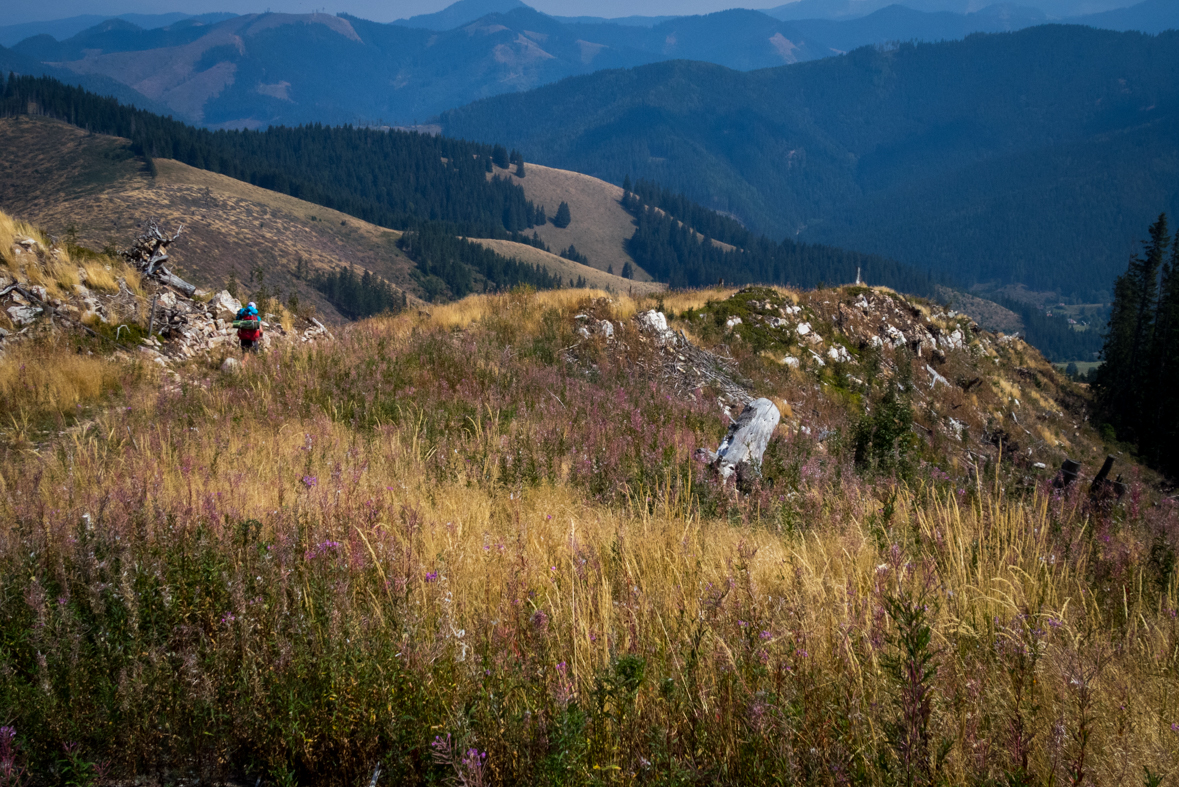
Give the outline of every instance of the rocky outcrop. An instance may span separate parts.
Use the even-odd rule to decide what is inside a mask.
[[[11,257],[19,259],[19,270],[0,267],[0,312],[13,328],[0,327],[0,353],[5,345],[31,337],[42,331],[76,330],[88,333],[124,350],[136,350],[165,368],[192,358],[233,352],[239,344],[232,322],[242,304],[225,290],[210,297],[190,297],[188,285],[180,289],[154,275],[163,269],[159,252],[147,258],[149,268],[154,264],[153,276],[144,276],[141,285],[150,294],[142,295],[132,290],[125,279],[116,280],[117,291],[111,291],[109,278],[103,290],[90,279],[86,267],[77,268],[74,286],[52,283],[53,291],[28,279],[51,281],[48,271],[63,258],[56,247],[47,248],[34,238],[16,238]],[[332,338],[327,327],[313,318],[291,318],[286,329],[274,314],[262,316],[262,350],[281,342],[306,343]],[[130,346],[133,324],[134,334],[140,336],[138,349]]]

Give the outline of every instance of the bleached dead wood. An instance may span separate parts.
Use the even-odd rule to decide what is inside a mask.
[[[131,248],[120,253],[125,260],[139,269],[146,275],[176,289],[190,298],[197,292],[197,288],[174,274],[164,264],[169,258],[167,248],[181,236],[185,225],[180,225],[176,231],[170,235],[162,229],[154,219],[149,219],[145,228],[136,238]]]
[[[760,398],[748,403],[736,421],[731,424],[723,441],[715,452],[705,449],[700,450],[725,481],[736,475],[738,482],[748,481],[759,475],[763,457],[770,438],[780,421],[781,415],[776,405],[768,399]]]

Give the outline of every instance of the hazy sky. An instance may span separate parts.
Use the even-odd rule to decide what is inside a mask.
[[[329,13],[347,12],[360,17],[382,22],[440,10],[454,0],[260,0],[244,3],[233,0],[41,0],[35,3],[28,0],[0,0],[0,25],[56,19],[83,14],[113,15],[123,13],[162,13],[178,11],[193,13],[228,11],[238,13],[253,13],[267,10],[300,13],[323,10]],[[765,0],[742,3],[731,0],[523,0],[542,12],[557,15],[588,15],[612,17],[634,15],[676,15],[706,13],[732,7],[773,7],[787,0]]]

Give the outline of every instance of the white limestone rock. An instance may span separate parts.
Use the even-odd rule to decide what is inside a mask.
[[[242,307],[242,303],[229,294],[225,289],[214,295],[209,302],[207,307],[212,314],[223,319],[230,320],[234,319],[237,313]]]

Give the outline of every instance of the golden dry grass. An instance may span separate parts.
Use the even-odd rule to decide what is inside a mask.
[[[716,695],[740,662],[739,639],[716,618],[715,600],[707,589],[730,586],[739,565],[740,614],[773,632],[764,647],[792,650],[804,641],[809,668],[851,681],[858,704],[849,713],[872,714],[891,694],[881,663],[847,632],[872,626],[861,600],[921,583],[922,565],[906,562],[871,534],[876,495],[831,501],[831,518],[792,535],[699,518],[687,500],[655,489],[655,504],[626,510],[595,505],[570,486],[547,484],[513,492],[483,486],[488,467],[440,485],[420,472],[432,452],[414,417],[371,448],[360,448],[347,426],[324,417],[274,424],[248,416],[231,430],[177,442],[163,423],[138,432],[140,444],[161,446],[148,452],[76,434],[71,449],[78,488],[94,489],[108,473],[152,472],[151,505],[165,511],[189,500],[218,498],[245,517],[283,510],[314,524],[306,542],[353,542],[362,550],[384,549],[430,556],[405,591],[415,613],[433,621],[465,653],[464,635],[511,607],[513,588],[531,588],[526,614],[543,613],[548,619],[547,651],[568,665],[574,696],[593,697],[594,677],[608,670],[619,652],[679,653],[697,620],[713,620],[697,647],[710,658],[689,680],[683,664],[669,666],[671,679],[702,698]],[[1030,505],[1007,500],[999,490],[979,486],[977,503],[960,506],[954,497],[901,489],[893,526],[938,546],[933,642],[943,655],[942,690],[980,685],[988,711],[1015,707],[1005,674],[967,654],[1021,636],[1005,622],[1027,618],[1050,633],[1039,654],[1036,724],[1077,717],[1071,681],[1098,658],[1102,669],[1093,686],[1089,772],[1098,784],[1116,784],[1145,765],[1155,769],[1179,755],[1169,712],[1175,681],[1151,665],[1169,660],[1170,636],[1158,608],[1179,605],[1175,583],[1153,604],[1140,583],[1115,616],[1129,621],[1126,650],[1116,651],[1101,629],[1106,616],[1089,584],[1087,559],[1054,555],[1050,535],[1056,517],[1045,497]],[[308,435],[314,435],[321,464],[363,467],[347,488],[350,500],[389,497],[416,512],[425,527],[408,531],[383,522],[361,524],[351,515],[321,519],[316,498],[334,490],[306,492],[297,481],[306,462]],[[933,722],[952,744],[943,773],[950,783],[964,783],[980,771],[965,736],[974,735],[970,708],[956,708],[947,701],[935,704]],[[250,474],[184,474],[181,465],[214,466],[218,456],[266,455]],[[209,417],[220,421],[237,411],[229,393],[204,400]],[[390,600],[377,596],[352,602],[379,620],[394,612]],[[586,556],[614,568],[589,582],[577,578]],[[490,445],[502,438],[493,418],[473,426]],[[657,695],[636,697],[635,713],[655,712]],[[1049,750],[1041,746],[1032,764],[1042,772],[1051,767]],[[260,377],[248,386],[255,401],[272,394]],[[38,493],[52,498],[56,476],[47,473]],[[1003,736],[997,733],[989,751],[1000,762]],[[283,535],[264,526],[260,538],[272,542]],[[113,426],[102,420],[91,434],[101,434]]]
[[[9,266],[16,265],[21,255],[16,254],[13,248],[14,244],[23,239],[31,239],[36,242],[39,250],[44,251],[48,246],[48,241],[40,231],[26,222],[19,220],[0,210],[0,259]]]
[[[627,296],[591,289],[568,289],[563,290],[532,291],[486,295],[472,295],[448,304],[431,307],[428,318],[429,324],[453,330],[463,329],[476,322],[499,317],[514,305],[527,301],[530,308],[521,313],[520,309],[512,309],[513,319],[519,322],[520,329],[526,332],[536,329],[545,317],[545,311],[551,309],[562,309],[596,298],[612,299],[616,312],[628,317],[636,311],[635,300]],[[415,318],[408,316],[402,322],[411,323]]]
[[[119,363],[107,357],[81,353],[66,339],[51,339],[46,341],[19,344],[6,349],[0,357],[0,410],[5,414],[0,426],[8,441],[17,444],[30,442],[37,433],[48,425],[67,423],[84,408],[98,403],[119,386],[126,372]]]
[[[557,252],[573,245],[589,259],[589,265],[602,271],[611,266],[617,275],[628,261],[637,269],[635,280],[651,280],[650,276],[636,265],[625,249],[625,243],[634,233],[633,219],[621,206],[622,188],[587,175],[528,163],[525,178],[520,179],[510,174],[512,170],[497,170],[494,175],[507,178],[524,188],[526,197],[536,205],[543,205],[549,217],[554,216],[561,201],[569,202],[573,222],[566,228],[560,229],[550,223],[536,228],[536,232],[547,245]]]
[[[728,287],[711,287],[688,290],[678,290],[666,293],[661,299],[666,309],[669,314],[681,314],[689,310],[701,308],[711,301],[718,301],[727,299],[737,292],[738,288]]]
[[[473,242],[490,249],[503,256],[542,267],[550,273],[559,276],[564,285],[583,277],[589,287],[636,295],[644,295],[666,289],[666,285],[658,282],[629,279],[600,270],[591,266],[575,262],[526,244],[503,240],[468,238]]]
[[[704,512],[679,466],[658,483],[636,482],[610,504],[562,476],[520,483],[502,481],[503,461],[519,457],[531,424],[563,417],[581,374],[561,379],[507,416],[488,400],[446,404],[401,393],[376,421],[362,426],[350,409],[385,376],[355,374],[370,363],[400,370],[412,357],[418,376],[404,380],[424,388],[434,373],[519,381],[534,362],[519,355],[556,309],[565,321],[603,292],[521,290],[370,321],[351,328],[339,347],[299,347],[251,365],[243,374],[172,395],[131,397],[133,412],[110,412],[66,439],[61,451],[0,467],[0,489],[22,488],[22,496],[0,496],[0,512],[52,510],[67,485],[75,498],[37,547],[82,562],[88,553],[73,542],[78,518],[104,499],[135,501],[106,509],[124,555],[159,555],[183,532],[202,541],[222,572],[199,584],[256,582],[266,609],[235,589],[193,615],[212,633],[203,644],[200,681],[272,667],[271,654],[355,637],[353,665],[381,664],[353,682],[350,670],[305,707],[343,721],[385,713],[394,675],[411,676],[444,710],[421,721],[415,742],[468,724],[496,763],[513,762],[524,739],[510,721],[574,703],[591,712],[619,659],[636,653],[646,660],[647,680],[628,702],[642,729],[616,733],[615,749],[587,754],[585,769],[625,769],[648,751],[641,730],[657,726],[685,735],[707,729],[713,749],[689,752],[684,761],[736,762],[735,748],[755,744],[761,757],[789,758],[774,746],[786,739],[833,763],[845,744],[889,758],[897,688],[886,664],[898,628],[881,605],[888,596],[923,593],[939,662],[931,677],[930,726],[949,747],[943,783],[1001,781],[1011,766],[1010,729],[1018,718],[1037,736],[1028,761],[1037,774],[1061,773],[1077,760],[1079,724],[1088,737],[1085,770],[1092,784],[1111,785],[1179,766],[1179,737],[1174,734],[1176,576],[1155,588],[1149,572],[1151,541],[1129,521],[1104,532],[1081,496],[1060,498],[1038,491],[1008,493],[1005,467],[950,485],[871,483],[850,470],[819,451],[789,494],[807,502],[807,516],[790,527],[741,498],[727,514]],[[258,522],[257,543],[294,550],[289,574],[267,555],[250,571],[233,523]],[[19,566],[29,553],[13,514],[0,519],[0,556]],[[326,762],[325,747],[346,735],[333,731],[294,740],[303,763]],[[325,651],[297,668],[301,688],[344,663]],[[781,728],[758,728],[750,720],[757,703],[773,703],[791,716]],[[651,387],[644,377],[580,394],[595,404],[607,390],[626,398]],[[240,689],[269,714],[275,696],[260,682]],[[650,306],[651,298],[615,298],[616,318]],[[508,322],[512,346],[478,347]],[[31,591],[23,573],[9,596],[22,610]],[[316,544],[342,550],[337,563],[316,562]],[[676,301],[686,311],[711,298],[703,290]],[[871,757],[863,762],[868,783],[884,778]],[[495,694],[494,721],[465,709],[484,708]],[[222,536],[209,537],[203,523],[225,520]],[[176,646],[166,637],[145,664]],[[291,583],[292,608],[274,585]],[[244,469],[228,457],[263,457]],[[1012,688],[1020,675],[1028,680],[1028,696]],[[298,616],[298,640],[284,625]],[[388,390],[367,394],[390,405]]]
[[[67,246],[63,244],[51,245],[43,233],[30,225],[0,211],[0,257],[20,284],[44,286],[49,294],[56,297],[70,294],[76,285],[85,284],[88,288],[102,292],[115,293],[120,291],[120,280],[124,282],[128,290],[141,297],[145,295],[140,272],[121,259],[87,254],[77,259],[72,256]],[[18,254],[14,252],[13,244],[22,239],[32,239],[37,245]]]

